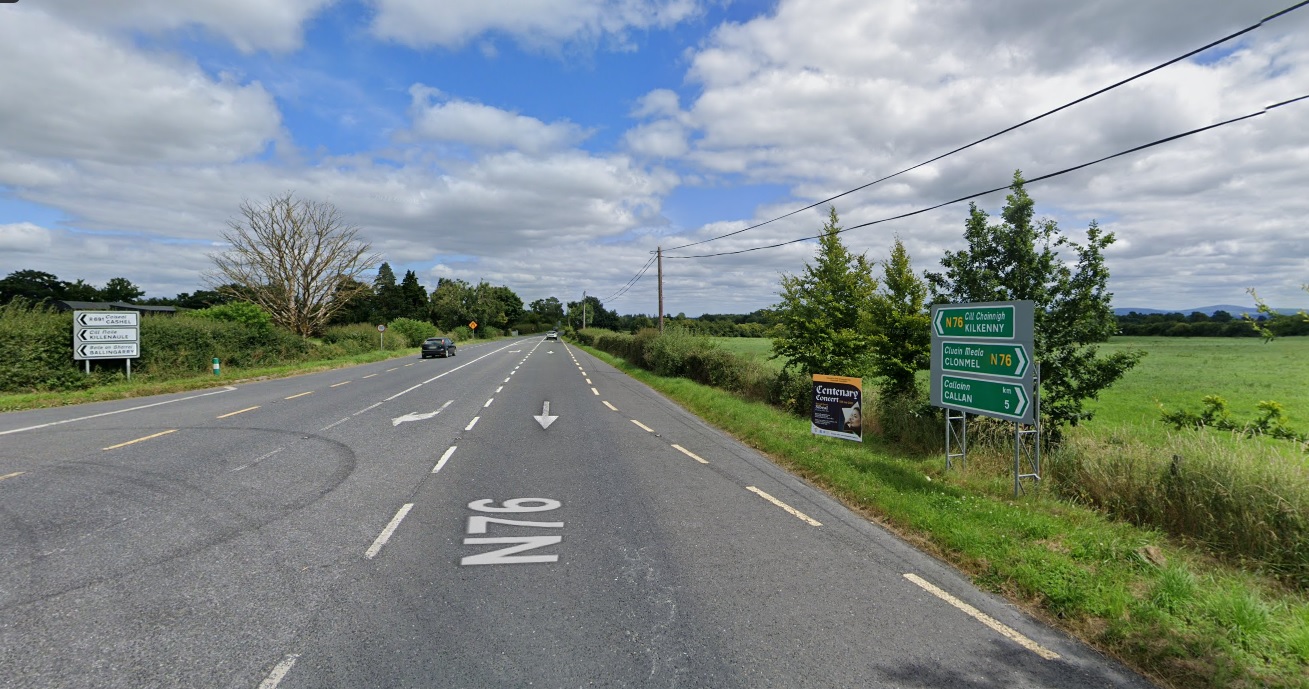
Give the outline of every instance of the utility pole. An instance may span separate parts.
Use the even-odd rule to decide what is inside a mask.
[[[582,329],[584,330],[586,327],[586,292],[584,289],[582,303],[583,307],[582,322]]]
[[[663,290],[662,255],[662,251],[661,247],[657,247],[657,258],[658,268],[657,272],[658,280],[658,324],[659,332],[663,334],[664,328],[664,313]]]

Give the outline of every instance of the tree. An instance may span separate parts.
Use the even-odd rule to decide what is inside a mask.
[[[861,376],[869,370],[873,339],[863,323],[863,314],[872,309],[877,282],[872,273],[872,266],[863,254],[854,255],[841,243],[839,221],[835,207],[830,207],[828,220],[823,229],[814,264],[806,264],[801,275],[783,275],[781,279],[781,300],[775,307],[781,332],[773,341],[774,356],[786,359],[784,369],[805,375],[818,374]]]
[[[529,305],[531,312],[537,315],[542,323],[551,328],[553,328],[562,323],[564,316],[564,306],[556,297],[552,296],[547,298],[535,300]]]
[[[374,295],[373,304],[375,308],[374,320],[380,323],[385,323],[403,315],[404,309],[403,295],[397,283],[395,273],[386,261],[380,265],[373,283],[373,291]]]
[[[1033,223],[1034,202],[1026,192],[1021,172],[1016,171],[1002,214],[1003,223],[988,224],[988,215],[972,203],[964,235],[969,247],[958,252],[947,252],[941,261],[945,273],[926,275],[940,303],[1031,300],[1035,303],[1034,328],[1034,358],[1041,363],[1041,412],[1049,440],[1056,443],[1061,437],[1061,425],[1092,417],[1083,405],[1120,378],[1144,355],[1140,352],[1123,352],[1101,357],[1095,344],[1107,341],[1117,328],[1107,287],[1109,274],[1102,251],[1116,240],[1112,233],[1104,234],[1093,220],[1089,225],[1084,246],[1062,234],[1053,219]],[[1072,268],[1059,253],[1064,248],[1078,259]]]
[[[109,279],[104,288],[99,291],[101,300],[109,302],[131,302],[145,295],[145,291],[125,278],[117,277]]]
[[[11,273],[0,281],[0,304],[8,303],[16,297],[23,297],[34,302],[40,302],[64,298],[64,284],[54,274],[33,270],[20,270]]]
[[[74,282],[61,282],[62,299],[77,301],[98,301],[100,298],[100,290],[93,285],[80,278]]]
[[[359,284],[357,278],[374,267],[379,259],[368,244],[358,238],[359,228],[346,222],[332,203],[296,199],[293,193],[287,192],[258,204],[244,201],[241,206],[241,219],[229,221],[229,230],[221,235],[231,248],[223,253],[211,255],[216,271],[205,277],[220,292],[246,297],[268,311],[276,323],[304,337],[317,333],[329,322],[333,315],[348,304]]]
[[[413,270],[407,270],[399,286],[402,308],[402,317],[423,321],[428,321],[428,294],[426,290],[419,282]]]
[[[916,377],[917,371],[929,368],[931,347],[930,316],[927,307],[927,284],[914,274],[910,258],[901,240],[897,237],[889,259],[883,263],[884,274],[881,289],[875,294],[866,317],[873,344],[872,372],[884,378],[883,391],[895,395],[917,395]]]
[[[447,278],[440,278],[436,288],[430,293],[431,321],[446,332],[461,325],[466,325],[471,319],[471,305],[473,301],[473,291],[470,285],[462,280]]]

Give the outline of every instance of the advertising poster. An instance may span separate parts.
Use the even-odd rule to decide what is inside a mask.
[[[862,442],[862,378],[813,374],[813,398],[811,428],[813,434],[846,439]]]

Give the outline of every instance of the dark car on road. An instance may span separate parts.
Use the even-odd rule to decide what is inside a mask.
[[[435,337],[428,338],[421,344],[421,357],[424,359],[434,356],[447,357],[456,355],[456,346],[453,340],[447,337]]]

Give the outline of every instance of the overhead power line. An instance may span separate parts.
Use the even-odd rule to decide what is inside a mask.
[[[1309,0],[1303,1],[1263,18],[1259,22],[1134,75],[992,134],[912,166],[849,190],[763,222],[738,230],[707,239],[672,247],[667,251],[673,251],[711,242],[743,233],[795,215],[896,177],[973,147],[1112,90],[1171,65],[1257,29],[1268,22],[1308,5]]]
[[[609,302],[621,296],[631,289],[639,280],[653,265],[656,261],[656,257],[651,257],[637,273],[622,287],[617,290],[612,294],[601,301],[604,302]]]
[[[1030,184],[1056,177],[1116,158],[1200,133],[1260,116],[1276,108],[1309,99],[1309,93],[1302,96],[1270,105],[1258,111],[1160,139],[1094,160],[1071,167],[1025,180],[1025,184]],[[939,208],[1007,189],[1011,185],[1006,185],[971,194],[906,213],[843,228],[837,233],[844,233],[849,231],[925,213]],[[783,242],[738,250],[696,255],[682,256],[664,255],[668,259],[692,259],[741,254],[761,250],[770,249],[821,238],[823,234],[807,236]]]

